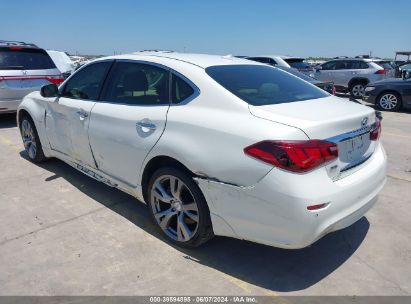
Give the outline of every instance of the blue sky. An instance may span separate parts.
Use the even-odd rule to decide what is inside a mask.
[[[383,0],[379,1],[355,0],[300,0],[277,1],[273,0],[148,0],[144,1],[120,0],[108,0],[104,1],[84,0],[57,1],[45,0],[4,1],[1,8],[0,39],[19,40],[34,42],[41,47],[85,54],[109,54],[147,49],[169,49],[180,51],[219,54],[249,55],[268,54],[276,54],[302,56],[328,56],[365,54],[372,51],[374,55],[382,57],[394,57],[394,50],[411,50],[411,0]]]

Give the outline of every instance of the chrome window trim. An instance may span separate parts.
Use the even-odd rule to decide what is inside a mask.
[[[96,102],[115,104],[131,106],[141,106],[145,107],[160,106],[173,106],[186,104],[200,95],[200,89],[190,80],[186,77],[180,73],[169,67],[162,64],[157,63],[149,61],[142,60],[128,59],[109,59],[106,61],[113,60],[115,65],[116,62],[124,62],[140,64],[144,64],[158,67],[167,71],[171,74],[181,78],[182,79],[187,82],[194,91],[194,93],[185,99],[176,104],[171,101],[171,76],[169,82],[169,98],[168,103],[162,103],[157,105],[153,104],[149,104],[145,105],[144,104],[138,105],[140,104],[120,103],[112,102],[105,100],[101,99]],[[103,61],[105,60],[100,60]]]

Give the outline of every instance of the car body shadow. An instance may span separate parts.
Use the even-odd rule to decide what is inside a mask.
[[[9,113],[7,114],[0,114],[0,129],[12,128],[17,126],[16,115],[15,113]]]
[[[329,234],[311,246],[300,250],[291,250],[281,249],[240,240],[223,237],[216,237],[198,249],[183,249],[169,244],[184,254],[185,258],[215,269],[226,274],[254,285],[274,291],[286,292],[302,290],[315,284],[330,274],[347,261],[360,245],[364,239],[369,229],[369,222],[364,217],[353,225],[343,230]],[[59,178],[63,178],[85,194],[118,214],[163,242],[167,242],[154,224],[144,203],[139,202],[134,198],[120,191],[92,179],[59,160],[53,159],[38,165],[54,175],[45,179],[49,181]],[[22,151],[21,156],[27,159],[26,153]]]

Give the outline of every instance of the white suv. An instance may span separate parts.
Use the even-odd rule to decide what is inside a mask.
[[[346,58],[342,59],[334,59],[324,63],[316,67],[316,71],[314,75],[315,78],[322,81],[332,81],[338,91],[349,91],[352,97],[357,98],[361,98],[364,93],[365,86],[369,83],[381,80],[387,78],[386,71],[382,66],[378,64],[381,60],[357,58]]]
[[[23,141],[29,158],[34,162],[45,161],[49,156],[59,158],[89,176],[132,195],[147,204],[155,222],[168,239],[182,246],[197,246],[211,238],[214,234],[233,237],[285,248],[301,248],[309,245],[327,233],[346,227],[361,218],[373,205],[385,181],[386,159],[384,150],[379,140],[380,124],[373,109],[360,104],[348,103],[287,72],[264,64],[237,58],[194,54],[159,53],[115,56],[96,60],[79,69],[58,88],[54,85],[49,85],[25,97],[18,111],[18,121]]]
[[[29,93],[40,89],[43,85],[52,83],[59,84],[64,80],[62,75],[46,51],[33,44],[21,42],[5,41],[0,40],[0,113],[4,113],[15,112],[23,97]]]

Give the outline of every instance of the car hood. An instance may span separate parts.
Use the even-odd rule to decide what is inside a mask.
[[[310,139],[325,139],[334,137],[349,132],[355,131],[372,125],[375,121],[375,112],[372,108],[333,96],[322,98],[296,102],[271,105],[257,106],[249,105],[250,113],[260,118],[269,120],[298,128],[305,132]],[[366,120],[366,125],[361,123]]]

